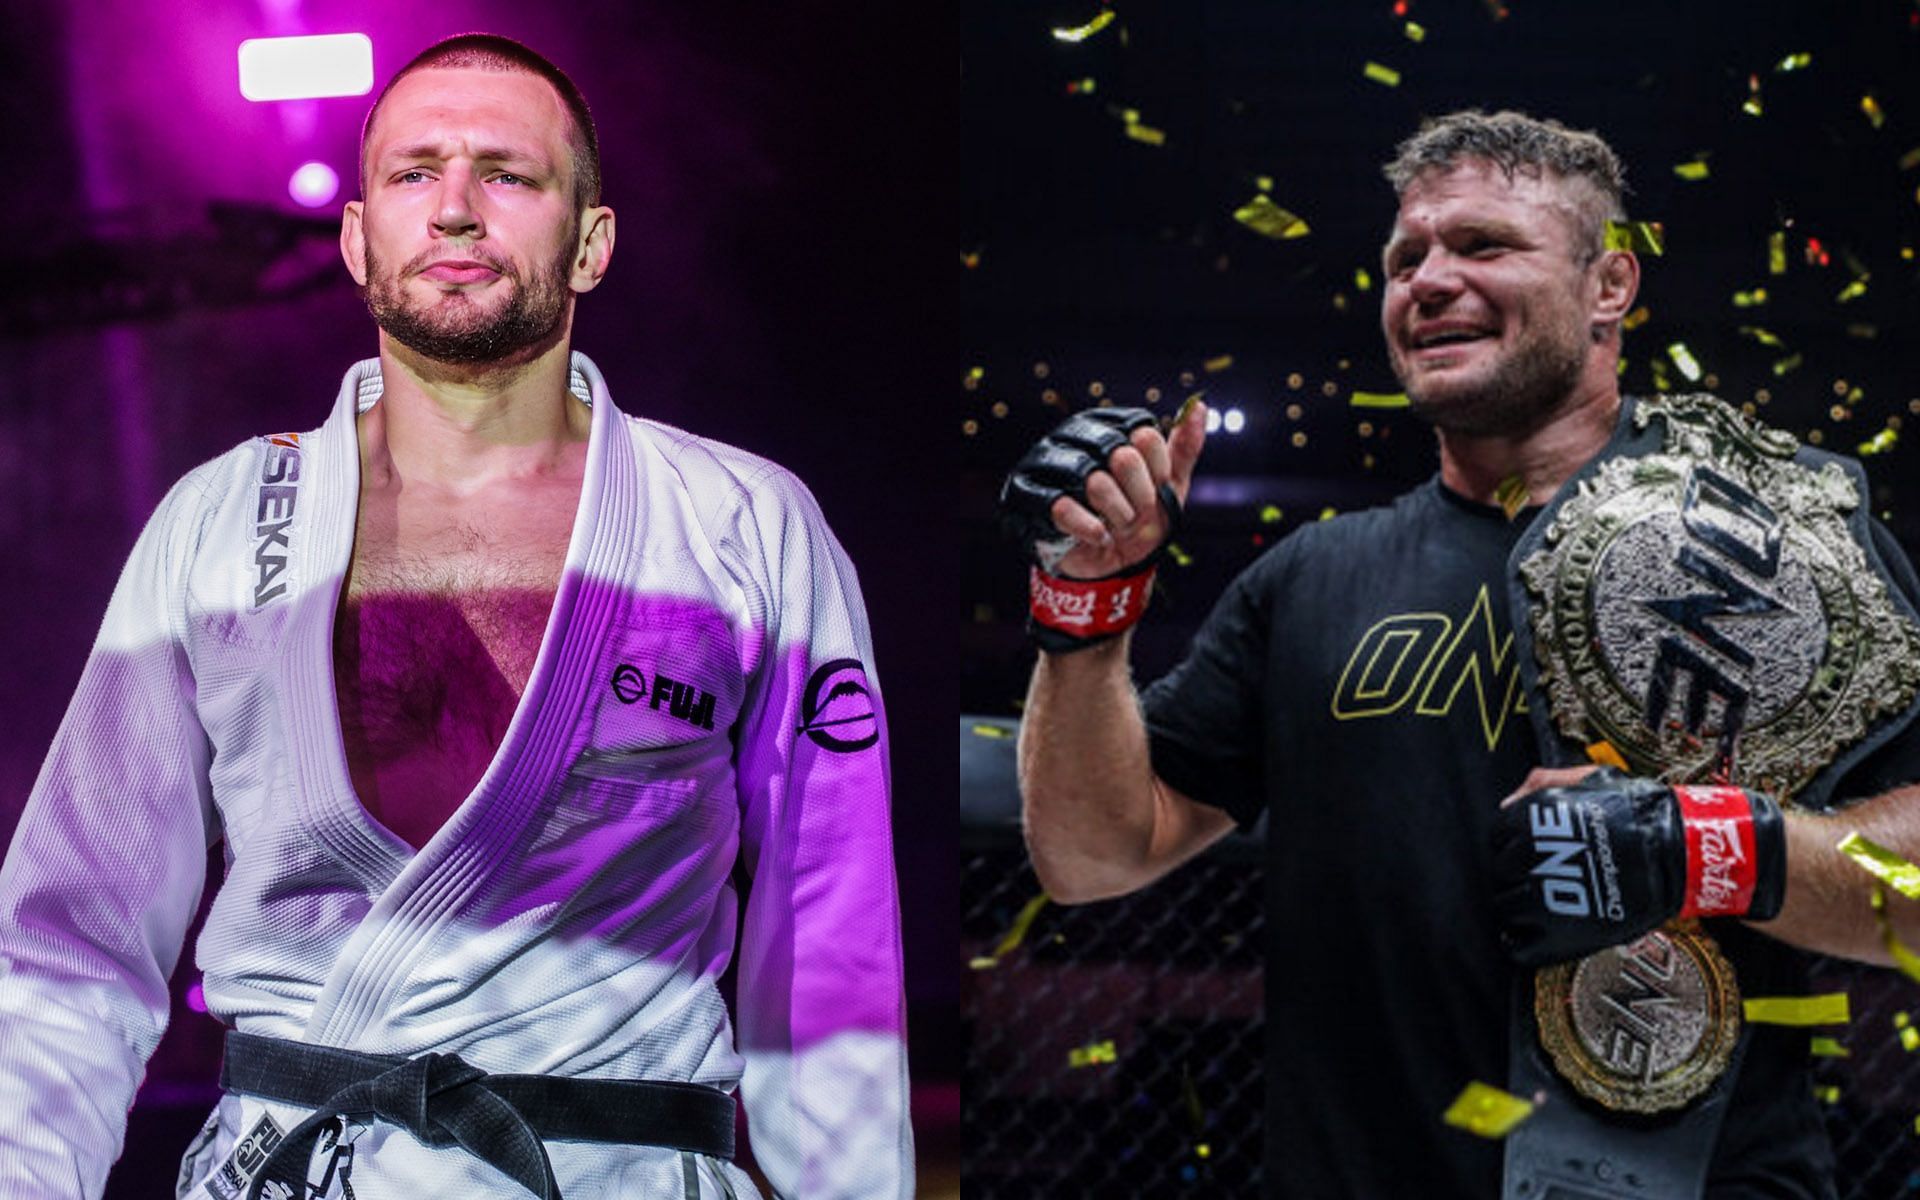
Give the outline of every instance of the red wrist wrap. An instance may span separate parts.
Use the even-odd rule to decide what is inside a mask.
[[[1077,638],[1093,639],[1120,633],[1138,622],[1144,612],[1155,568],[1150,566],[1135,573],[1096,580],[1064,579],[1048,575],[1035,566],[1030,569],[1030,603],[1034,622]]]
[[[1686,839],[1687,861],[1686,897],[1680,917],[1742,915],[1750,908],[1757,880],[1756,841],[1750,800],[1744,790],[1729,786],[1674,787],[1673,791],[1679,803]]]

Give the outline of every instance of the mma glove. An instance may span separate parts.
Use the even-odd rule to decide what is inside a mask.
[[[1104,470],[1113,451],[1129,444],[1132,431],[1155,423],[1154,415],[1143,408],[1093,408],[1071,417],[1024,454],[1004,482],[999,498],[1000,524],[1031,562],[1029,633],[1041,649],[1057,654],[1077,651],[1117,636],[1136,623],[1144,612],[1156,566],[1166,542],[1145,558],[1096,579],[1073,579],[1056,572],[1059,563],[1073,547],[1073,539],[1054,524],[1050,509],[1064,495],[1091,509],[1085,486],[1095,472]],[[1169,538],[1182,510],[1173,488],[1162,482],[1157,494],[1169,517]]]
[[[1493,852],[1494,902],[1509,953],[1520,965],[1539,966],[1580,957],[1633,940],[1675,918],[1733,916],[1762,920],[1776,916],[1784,899],[1787,875],[1785,822],[1778,804],[1764,793],[1717,785],[1672,786],[1603,767],[1574,784],[1537,790],[1501,808],[1495,818]]]

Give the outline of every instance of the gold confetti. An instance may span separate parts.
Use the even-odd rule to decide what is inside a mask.
[[[1786,345],[1777,334],[1770,333],[1756,325],[1742,325],[1739,331],[1764,346],[1771,346],[1778,349]]]
[[[1768,272],[1773,275],[1784,275],[1787,269],[1786,236],[1784,231],[1776,231],[1768,236]]]
[[[1095,1065],[1117,1063],[1117,1053],[1115,1044],[1111,1039],[1069,1050],[1069,1068],[1082,1068]]]
[[[1845,286],[1836,297],[1837,302],[1846,303],[1866,293],[1869,278],[1864,276],[1855,279]]]
[[[1283,510],[1278,506],[1269,504],[1263,507],[1259,515],[1262,523],[1267,524],[1272,524],[1280,522],[1284,515]]]
[[[1741,107],[1748,115],[1756,117],[1763,115],[1763,103],[1760,84],[1757,74],[1750,74],[1748,82],[1749,90],[1748,95]]]
[[[1636,329],[1645,324],[1651,317],[1651,312],[1649,307],[1642,305],[1633,310],[1623,318],[1622,324],[1624,329],[1629,330]]]
[[[1774,361],[1771,368],[1773,373],[1777,376],[1783,376],[1803,365],[1804,358],[1802,354],[1797,353],[1786,358]]]
[[[1920,900],[1920,868],[1892,851],[1873,842],[1855,831],[1851,831],[1836,844],[1836,848],[1851,859],[1859,866],[1910,900]]]
[[[1370,273],[1364,268],[1357,268],[1354,275],[1355,286],[1359,291],[1366,292],[1371,290],[1373,283]]]
[[[1816,1098],[1822,1102],[1830,1105],[1838,1103],[1841,1095],[1841,1089],[1836,1085],[1829,1085],[1825,1086],[1815,1086],[1814,1091]]]
[[[981,253],[977,251],[961,253],[961,260],[964,267],[969,270],[977,269],[981,261]]]
[[[1338,515],[1337,510],[1331,506],[1325,506],[1318,515],[1318,520],[1323,521],[1330,520]]]
[[[1234,362],[1233,356],[1229,354],[1216,356],[1205,360],[1202,365],[1204,370],[1209,373],[1218,373],[1231,368]]]
[[[1813,1056],[1820,1057],[1850,1057],[1850,1052],[1847,1048],[1834,1038],[1825,1036],[1816,1036],[1811,1039],[1810,1051]]]
[[[975,957],[969,964],[972,970],[983,970],[995,968],[1000,960],[1017,948],[1023,942],[1036,918],[1050,899],[1044,891],[1033,898],[1021,909],[1008,931],[996,946],[990,955]]]
[[[1898,442],[1899,430],[1890,426],[1881,430],[1871,438],[1856,447],[1856,453],[1860,456],[1872,456],[1885,453],[1893,449]]]
[[[1623,771],[1630,771],[1628,765],[1617,749],[1608,741],[1603,740],[1586,745],[1585,752],[1589,761],[1597,765],[1614,767]]]
[[[1708,178],[1710,173],[1709,166],[1704,157],[1675,165],[1673,169],[1675,174],[1683,180],[1692,181],[1698,181]]]
[[[1410,401],[1406,393],[1375,393],[1355,390],[1350,396],[1350,406],[1356,408],[1396,409],[1410,407]]]
[[[1610,250],[1632,251],[1644,253],[1654,256],[1664,256],[1664,227],[1662,223],[1642,221],[1624,222],[1608,221],[1606,228],[1606,248]]]
[[[1881,128],[1885,122],[1885,112],[1873,95],[1867,94],[1862,97],[1859,105],[1862,112],[1876,130]]]
[[[1097,88],[1097,81],[1092,77],[1085,77],[1081,79],[1067,82],[1066,90],[1069,95],[1086,95],[1093,94]]]
[[[1810,65],[1812,57],[1809,52],[1801,52],[1785,56],[1774,68],[1775,72],[1784,73],[1802,69]]]
[[[1736,291],[1731,298],[1734,306],[1743,308],[1761,306],[1768,302],[1769,296],[1767,289],[1763,287],[1760,287],[1745,291]]]
[[[1166,136],[1163,130],[1133,121],[1126,123],[1124,128],[1127,136],[1132,139],[1149,145],[1160,146],[1165,144]]]
[[[988,724],[975,724],[970,727],[970,731],[976,736],[991,739],[1005,739],[1011,736],[1010,732],[1002,727]]]
[[[1263,192],[1271,192],[1275,185],[1273,177],[1265,175],[1255,176],[1255,183],[1257,188]]]
[[[1485,1138],[1494,1139],[1503,1138],[1532,1114],[1535,1106],[1532,1102],[1479,1081],[1469,1083],[1443,1114],[1445,1123]]]
[[[1265,195],[1261,193],[1233,212],[1235,220],[1263,236],[1274,239],[1292,239],[1306,236],[1310,231],[1308,224],[1300,217],[1280,207]]]
[[[1397,87],[1401,81],[1401,75],[1399,71],[1375,62],[1369,61],[1364,64],[1363,71],[1366,78],[1389,87]]]
[[[1920,1029],[1915,1029],[1908,1013],[1903,1011],[1895,1014],[1893,1022],[1898,1032],[1900,1042],[1904,1050],[1910,1053],[1920,1048]]]
[[[1406,21],[1403,31],[1408,40],[1418,43],[1425,41],[1426,29],[1417,22]]]
[[[1517,475],[1510,475],[1499,482],[1495,487],[1494,498],[1510,522],[1526,507],[1530,500],[1530,495],[1523,479]]]
[[[1176,565],[1183,567],[1190,566],[1194,560],[1185,550],[1175,543],[1168,543],[1166,548],[1169,556]]]
[[[1076,27],[1057,27],[1052,30],[1052,36],[1057,40],[1069,43],[1081,43],[1106,28],[1116,19],[1117,13],[1110,9],[1102,11],[1086,24]]]
[[[1848,336],[1860,339],[1872,339],[1877,337],[1878,329],[1876,325],[1868,323],[1854,323],[1847,326],[1845,331]]]
[[[1902,155],[1898,161],[1898,168],[1904,171],[1920,165],[1920,147],[1915,147]]]
[[[1699,364],[1684,343],[1674,342],[1667,347],[1667,355],[1689,382],[1698,382],[1702,373]]]
[[[1871,901],[1882,941],[1896,967],[1913,980],[1920,982],[1920,958],[1899,939],[1892,926],[1892,919],[1886,910],[1887,903],[1884,889],[1876,883],[1872,893]]]
[[[965,377],[964,385],[969,390],[974,390],[983,379],[985,374],[985,368],[977,365],[969,368]]]
[[[1748,1023],[1797,1026],[1849,1024],[1851,1018],[1847,993],[1839,992],[1809,996],[1764,996],[1747,998],[1743,1003],[1744,1016]]]

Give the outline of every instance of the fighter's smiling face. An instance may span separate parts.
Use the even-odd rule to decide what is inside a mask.
[[[429,359],[459,363],[506,361],[537,354],[566,331],[573,292],[590,289],[599,274],[586,268],[581,211],[576,209],[568,143],[569,115],[555,88],[537,76],[519,72],[428,68],[402,78],[384,100],[366,142],[365,195],[343,228],[343,250],[378,324],[388,336]]]
[[[1383,260],[1387,279],[1381,315],[1390,358],[1416,413],[1443,429],[1470,435],[1519,433],[1540,421],[1576,388],[1592,350],[1603,255],[1589,262],[1577,240],[1578,223],[1567,180],[1521,172],[1509,178],[1495,163],[1468,159],[1449,170],[1427,170],[1407,186]]]

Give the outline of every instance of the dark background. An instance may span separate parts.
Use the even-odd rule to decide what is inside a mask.
[[[609,278],[578,307],[574,343],[602,368],[618,405],[775,458],[809,483],[861,574],[893,736],[894,817],[905,912],[916,1107],[929,1162],[954,1155],[957,872],[953,859],[952,645],[922,628],[954,592],[947,515],[952,441],[933,401],[950,348],[954,26],[937,5],[890,12],[858,6],[584,2],[554,7],[482,0],[413,7],[338,0],[95,0],[85,5],[13,0],[0,7],[0,150],[8,167],[5,281],[0,290],[0,650],[12,684],[0,692],[0,838],[8,837],[64,708],[127,550],[163,490],[184,471],[258,433],[319,425],[349,364],[376,352],[374,330],[337,256],[338,203],[355,195],[356,136],[370,96],[256,105],[238,95],[234,53],[244,37],[361,31],[373,38],[377,85],[433,39],[478,28],[521,38],[572,73],[594,109],[619,240]],[[206,1108],[217,1032],[209,1018],[176,1005],[174,1028],[154,1061],[117,1183],[128,1195],[171,1194],[173,1164]],[[329,162],[344,178],[340,197],[312,213],[288,199],[287,177],[308,158]],[[184,1132],[140,1136],[176,1105],[189,1114]],[[192,983],[190,945],[176,987]]]

